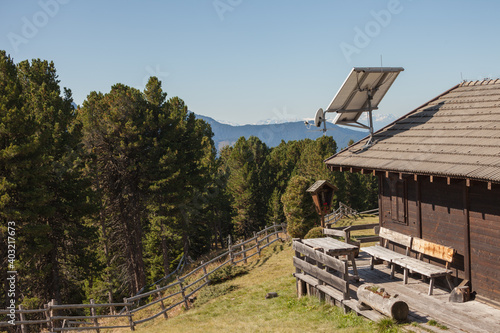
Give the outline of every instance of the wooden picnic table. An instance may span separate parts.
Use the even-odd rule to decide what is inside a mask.
[[[350,278],[359,281],[359,277],[356,265],[355,258],[355,253],[358,249],[358,247],[354,245],[343,242],[330,237],[326,237],[322,238],[302,239],[303,244],[311,247],[317,250],[322,250],[325,254],[338,258],[345,255],[350,262],[353,269],[353,276]]]

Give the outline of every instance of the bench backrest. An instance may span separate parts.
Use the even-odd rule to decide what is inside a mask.
[[[387,241],[389,241],[402,245],[407,248],[406,249],[406,254],[407,256],[412,245],[412,237],[383,227],[381,227],[379,232],[379,236],[385,240],[384,244],[381,244],[386,247],[388,246]]]
[[[323,228],[323,234],[326,235],[345,238],[344,239],[344,241],[347,242],[348,237],[347,233],[343,230],[340,230]]]
[[[412,247],[411,247],[413,251],[421,253],[436,258],[438,258],[450,263],[453,261],[453,257],[456,251],[455,249],[434,243],[418,238],[413,238]]]
[[[382,227],[381,227],[379,232],[379,236],[383,238],[392,242],[400,244],[406,247],[411,247],[412,240],[412,236],[409,236],[389,229]]]

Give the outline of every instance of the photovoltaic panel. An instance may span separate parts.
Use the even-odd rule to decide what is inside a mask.
[[[353,69],[331,102],[328,108],[325,112],[336,112],[337,114],[333,122],[340,125],[350,125],[357,124],[366,127],[357,122],[362,113],[377,109],[380,102],[385,95],[392,84],[399,74],[404,69],[400,67],[358,67]],[[371,102],[369,99],[371,95]]]

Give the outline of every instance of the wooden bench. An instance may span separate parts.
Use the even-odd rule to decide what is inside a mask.
[[[451,292],[453,288],[450,277],[453,271],[449,269],[449,265],[452,263],[454,255],[456,251],[452,248],[437,244],[418,238],[413,238],[411,249],[419,254],[419,259],[408,257],[394,259],[392,262],[400,266],[404,269],[404,283],[407,284],[409,270],[416,272],[430,279],[429,290],[428,294],[432,296],[433,292],[434,282],[435,278],[444,276]],[[425,255],[443,260],[446,263],[444,268],[421,260],[424,254]]]
[[[412,237],[410,236],[399,233],[386,228],[381,227],[379,233],[380,239],[381,237],[382,246],[378,245],[367,247],[362,248],[363,251],[367,253],[371,256],[370,263],[370,269],[372,269],[373,271],[375,260],[382,260],[388,262],[391,268],[391,278],[394,278],[394,269],[395,267],[393,263],[395,259],[407,257],[409,256],[412,241]],[[406,254],[401,254],[387,248],[389,244],[389,241],[395,243],[402,245],[406,248]]]
[[[379,236],[384,239],[382,246],[377,245],[370,247],[363,248],[362,250],[371,256],[370,268],[373,269],[375,259],[380,259],[388,262],[391,268],[391,278],[394,278],[394,273],[395,265],[402,267],[404,271],[404,277],[403,282],[407,284],[409,271],[415,272],[427,277],[430,279],[429,290],[428,294],[432,296],[434,286],[435,278],[444,276],[451,290],[453,290],[450,278],[452,272],[449,268],[449,264],[453,261],[453,257],[455,253],[454,249],[417,238],[402,234],[382,227]],[[421,260],[424,254],[425,255],[445,261],[446,265],[444,268]],[[401,254],[393,251],[387,248],[389,241],[395,243],[402,245],[406,248],[406,254]],[[418,253],[419,259],[408,256],[411,251]]]

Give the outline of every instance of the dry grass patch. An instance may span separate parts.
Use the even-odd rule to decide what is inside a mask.
[[[243,330],[249,332],[371,332],[376,330],[374,324],[354,314],[344,315],[340,309],[326,305],[313,298],[305,297],[299,300],[296,296],[295,279],[292,275],[293,269],[292,261],[293,253],[290,244],[279,244],[268,250],[264,251],[262,257],[246,265],[250,273],[220,284],[223,291],[220,296],[168,320],[161,319],[137,327],[137,332],[234,332]],[[278,292],[278,298],[265,299],[265,295],[269,292]]]

